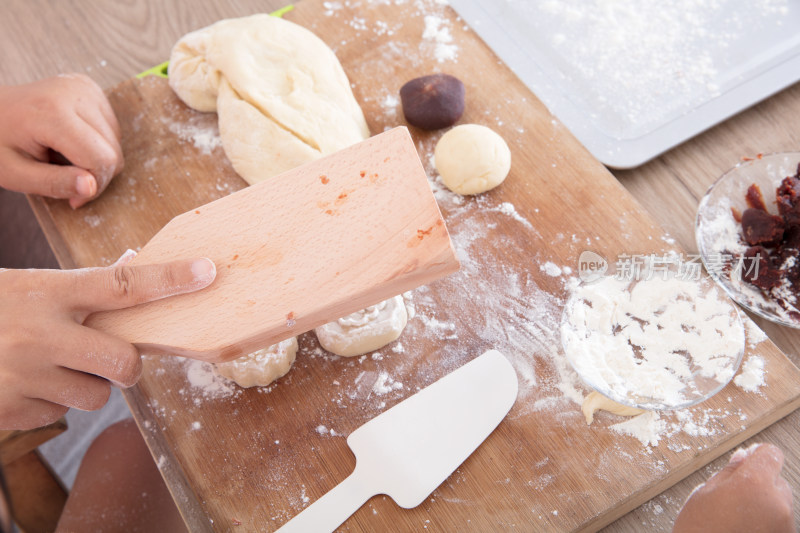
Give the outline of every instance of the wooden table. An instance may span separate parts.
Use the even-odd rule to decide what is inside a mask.
[[[85,72],[106,89],[167,58],[174,41],[188,31],[224,18],[277,9],[284,4],[279,0],[242,2],[232,7],[223,7],[213,2],[177,2],[167,3],[145,0],[130,4],[83,0],[67,4],[24,0],[12,0],[6,4],[5,15],[0,21],[0,35],[5,57],[0,74],[0,83],[22,83],[68,71]],[[694,251],[693,218],[698,199],[715,178],[745,155],[796,149],[800,138],[796,125],[800,116],[800,87],[796,86],[777,95],[648,164],[633,170],[613,172],[617,177],[686,250]],[[727,454],[608,527],[607,531],[667,531],[689,492],[727,461]],[[800,487],[800,445],[796,428],[800,415],[795,412],[756,436],[753,441],[774,442],[786,453],[785,476],[793,487]],[[800,333],[757,320],[775,343],[797,363]],[[55,249],[63,267],[73,266]],[[41,220],[46,232],[48,220]],[[795,507],[800,517],[800,506]]]

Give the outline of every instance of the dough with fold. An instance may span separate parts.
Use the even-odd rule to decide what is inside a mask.
[[[169,67],[169,83],[178,96],[188,105],[201,112],[218,112],[221,141],[226,154],[241,177],[252,184],[368,138],[369,132],[364,116],[352,92],[349,81],[333,51],[312,32],[294,23],[264,13],[247,17],[224,20],[186,35],[177,42],[172,51]]]
[[[293,337],[289,339],[230,361],[222,363],[216,363],[215,367],[218,373],[234,381],[241,387],[266,386],[288,373],[295,360],[298,347],[297,337]]]
[[[584,400],[582,406],[582,411],[586,419],[587,425],[593,422],[594,413],[599,410],[604,410],[622,416],[636,416],[645,413],[645,410],[624,405],[610,399],[596,391],[592,391]]]
[[[381,348],[398,338],[407,324],[408,316],[404,301],[402,296],[397,296],[316,328],[315,332],[322,347],[327,350],[337,355],[347,357],[361,355]]]

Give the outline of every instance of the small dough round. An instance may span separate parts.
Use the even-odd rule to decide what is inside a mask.
[[[464,195],[478,194],[489,190],[502,183],[510,171],[511,161],[511,154],[508,146],[501,136],[486,126],[474,124],[465,124],[454,127],[443,135],[436,145],[434,155],[436,168],[446,186],[454,192]]]
[[[390,299],[316,328],[315,332],[323,348],[337,355],[348,357],[360,355],[379,349],[397,339],[407,324],[408,315],[402,295]]]
[[[228,362],[214,364],[218,373],[234,381],[241,387],[266,386],[287,373],[295,360],[298,344],[296,336]]]
[[[584,400],[582,406],[582,411],[585,417],[587,424],[591,424],[593,421],[594,413],[599,410],[604,410],[622,416],[636,416],[645,413],[645,410],[621,404],[610,399],[596,391],[592,391]]]

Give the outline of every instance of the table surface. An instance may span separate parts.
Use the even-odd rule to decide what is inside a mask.
[[[0,37],[4,58],[0,71],[0,84],[20,84],[65,72],[83,72],[105,88],[109,88],[166,59],[174,42],[185,33],[220,19],[277,9],[286,3],[281,0],[244,0],[229,6],[207,0],[203,2],[140,0],[124,3],[111,1],[76,0],[68,3],[43,0],[7,0],[4,4],[4,16],[0,18]],[[693,228],[696,205],[712,181],[744,156],[773,152],[795,150],[800,142],[800,85],[795,85],[639,168],[612,172],[620,181],[669,232],[682,247],[691,252],[696,251]],[[652,531],[668,531],[684,500],[692,489],[725,464],[730,457],[726,454],[606,528],[613,532],[641,531],[643,526]],[[795,412],[755,436],[751,442],[771,442],[782,448],[786,456],[784,475],[792,487],[800,487],[800,441],[797,430],[800,414]],[[791,330],[755,318],[758,324],[795,364],[799,364],[800,331]],[[800,506],[795,506],[795,512],[800,517]]]

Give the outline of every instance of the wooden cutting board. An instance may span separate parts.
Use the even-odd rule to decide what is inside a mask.
[[[611,427],[623,420],[604,413],[588,428],[574,399],[581,393],[560,352],[557,329],[569,284],[575,281],[580,253],[590,249],[613,263],[626,255],[660,253],[674,249],[672,242],[601,164],[594,160],[450,9],[433,0],[397,3],[327,2],[304,0],[286,17],[311,29],[333,47],[349,75],[373,133],[404,123],[396,92],[407,79],[437,71],[451,73],[466,82],[467,106],[462,122],[482,123],[501,133],[512,150],[512,171],[502,186],[480,197],[462,198],[431,182],[463,268],[458,273],[410,293],[407,301],[413,312],[402,338],[379,352],[352,359],[335,358],[320,349],[313,334],[302,334],[296,364],[287,376],[269,388],[241,390],[212,378],[207,364],[173,357],[145,356],[143,380],[125,395],[192,531],[259,531],[275,529],[344,479],[355,467],[344,437],[374,416],[491,347],[500,350],[512,361],[520,381],[520,394],[508,417],[476,452],[420,507],[403,511],[386,497],[375,497],[341,527],[346,531],[591,531],[609,523],[799,406],[800,372],[752,325],[745,359],[762,358],[766,384],[752,393],[732,384],[708,402],[694,408],[660,417],[659,443],[646,444]],[[141,246],[174,216],[245,186],[228,165],[218,141],[215,116],[195,113],[179,103],[162,79],[125,82],[110,94],[122,125],[126,167],[98,202],[74,212],[63,202],[45,201],[55,225],[46,228],[59,257],[70,257],[75,266],[109,264],[127,248]],[[441,134],[410,130],[431,178],[433,146]]]

